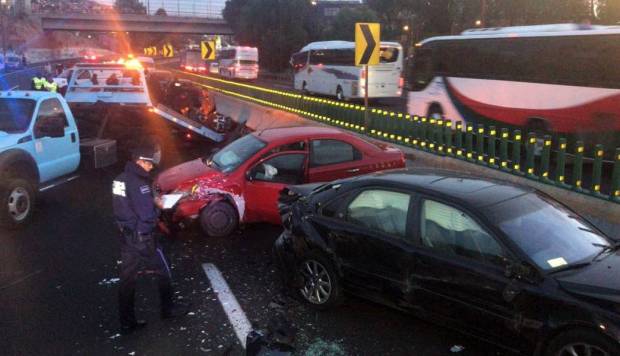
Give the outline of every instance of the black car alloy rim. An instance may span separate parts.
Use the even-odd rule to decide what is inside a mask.
[[[303,278],[303,286],[300,291],[306,300],[314,304],[323,304],[328,300],[331,294],[332,288],[331,280],[326,268],[320,263],[314,260],[307,260],[301,267],[301,274]]]
[[[566,345],[558,352],[556,356],[611,356],[608,352],[595,345],[590,344],[581,342],[571,343]]]

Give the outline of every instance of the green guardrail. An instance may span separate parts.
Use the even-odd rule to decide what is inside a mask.
[[[584,142],[576,141],[574,152],[567,152],[567,141],[563,137],[554,141],[551,136],[536,137],[535,133],[523,134],[520,130],[498,129],[494,126],[464,124],[459,121],[429,118],[375,108],[368,108],[369,126],[365,127],[365,110],[363,106],[243,83],[178,71],[178,73],[190,76],[198,83],[209,89],[263,105],[291,112],[307,118],[370,136],[374,138],[399,144],[442,156],[448,156],[531,179],[536,181],[571,190],[598,198],[620,203],[620,148],[615,148],[612,160],[604,160],[605,152],[603,145],[595,145],[591,158],[586,158]],[[611,172],[610,181],[602,182],[606,166]],[[567,178],[566,173],[570,169],[572,174]],[[588,187],[584,183],[584,178],[588,178]],[[541,139],[542,149],[537,148]]]

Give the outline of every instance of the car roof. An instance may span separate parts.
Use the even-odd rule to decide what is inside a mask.
[[[267,129],[253,133],[261,139],[268,142],[284,140],[284,139],[293,141],[296,140],[300,140],[310,138],[334,138],[346,136],[351,137],[355,137],[352,135],[344,132],[335,128],[312,126],[296,126],[292,127],[284,127]]]
[[[364,184],[392,185],[422,193],[428,194],[444,200],[457,202],[461,205],[477,208],[486,207],[536,191],[534,188],[520,185],[505,181],[470,174],[461,172],[433,169],[408,168],[399,170],[384,171],[356,178],[356,182]]]

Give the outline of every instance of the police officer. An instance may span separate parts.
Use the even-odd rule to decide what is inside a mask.
[[[136,280],[139,272],[145,270],[150,273],[154,273],[158,277],[161,311],[161,317],[165,319],[185,315],[188,311],[188,305],[178,302],[173,302],[173,294],[170,270],[162,252],[156,241],[155,233],[161,201],[152,197],[149,173],[154,167],[154,163],[158,159],[153,145],[142,144],[132,151],[132,160],[127,163],[123,172],[113,182],[113,208],[116,222],[119,229],[121,241],[121,263],[119,301],[119,309],[121,329],[121,333],[126,335],[146,325],[145,321],[137,320],[135,315],[134,304]]]

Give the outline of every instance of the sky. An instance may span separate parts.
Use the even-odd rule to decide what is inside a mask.
[[[182,16],[192,16],[193,13],[197,16],[206,16],[206,14],[212,15],[221,16],[221,10],[224,8],[226,0],[140,0],[144,5],[148,7],[151,13],[153,13],[158,9],[162,7],[171,15],[176,15],[179,10]],[[113,5],[116,0],[96,0],[97,2],[108,5]]]

